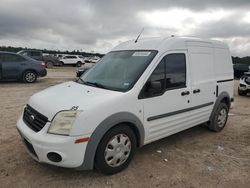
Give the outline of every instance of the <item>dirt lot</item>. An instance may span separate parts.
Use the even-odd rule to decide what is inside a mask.
[[[80,187],[153,187],[234,187],[249,187],[250,183],[250,96],[246,97],[237,96],[236,88],[239,82],[235,81],[235,103],[234,107],[231,111],[228,123],[225,129],[220,133],[214,133],[201,126],[195,127],[143,147],[136,154],[129,167],[124,171],[118,174],[111,176],[105,176],[96,172],[88,171],[77,171],[69,169],[60,168],[38,163],[28,156],[15,127],[16,122],[22,110],[29,97],[36,92],[53,85],[69,80],[73,80],[75,76],[75,68],[68,67],[49,70],[47,77],[41,79],[35,84],[27,84],[12,82],[0,82],[0,183],[0,187]]]

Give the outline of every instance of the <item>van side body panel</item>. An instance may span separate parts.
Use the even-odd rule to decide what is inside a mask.
[[[215,62],[214,70],[217,84],[217,91],[216,95],[217,97],[223,92],[227,92],[230,97],[230,99],[233,98],[233,78],[234,80],[233,71],[233,66],[231,56],[228,48],[214,48],[214,52]]]
[[[208,121],[216,98],[215,94],[216,86],[216,80],[214,72],[214,55],[213,46],[211,42],[201,42],[187,41],[187,46],[189,54],[191,71],[190,72],[191,83],[192,107],[200,106],[204,104],[211,104],[211,105],[201,108],[194,110],[192,115],[197,121],[193,124],[194,126],[201,123]]]

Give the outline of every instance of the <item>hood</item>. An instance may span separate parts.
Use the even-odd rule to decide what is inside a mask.
[[[119,96],[123,94],[120,92],[114,91],[88,86],[71,81],[54,86],[48,88],[35,94],[29,99],[28,104],[33,108],[39,112],[47,117],[50,121],[57,112],[64,110],[69,110],[76,106],[80,110],[84,110],[84,111],[106,102]]]

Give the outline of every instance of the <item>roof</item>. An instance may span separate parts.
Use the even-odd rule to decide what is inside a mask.
[[[0,53],[13,54],[17,54],[14,52],[4,51],[0,51]]]
[[[148,38],[140,39],[135,44],[135,40],[131,40],[120,44],[114,48],[113,47],[112,51],[127,50],[152,50],[165,51],[170,49],[172,50],[177,49],[175,50],[187,48],[186,47],[186,43],[190,42],[194,44],[196,43],[199,44],[203,44],[206,46],[208,46],[220,48],[224,48],[228,49],[227,45],[222,42],[208,39],[204,39],[192,37],[158,37],[156,38]]]

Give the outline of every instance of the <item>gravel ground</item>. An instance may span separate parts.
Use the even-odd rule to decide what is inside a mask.
[[[62,187],[139,187],[214,187],[245,187],[249,187],[250,183],[250,96],[244,97],[238,96],[236,90],[239,82],[235,80],[235,99],[234,108],[231,110],[229,120],[224,130],[220,133],[215,133],[208,131],[204,126],[198,126],[145,146],[137,152],[129,167],[121,173],[110,176],[103,175],[94,171],[78,171],[51,166],[37,163],[27,154],[15,127],[23,107],[31,95],[52,85],[75,79],[75,72],[76,68],[69,67],[57,68],[48,71],[48,77],[39,79],[36,84],[26,84],[14,82],[0,82],[0,187]]]

